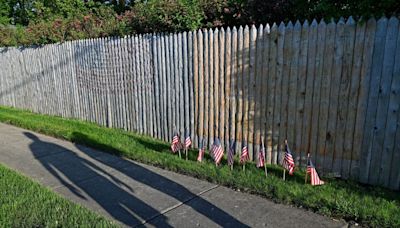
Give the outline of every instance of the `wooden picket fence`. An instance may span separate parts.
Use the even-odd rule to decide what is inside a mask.
[[[182,138],[187,131],[192,137],[196,148],[199,141],[204,139],[209,147],[217,136],[227,150],[231,139],[236,142],[236,151],[239,152],[243,143],[247,144],[252,159],[256,160],[261,137],[265,138],[268,163],[277,164],[281,163],[284,151],[283,145],[284,139],[288,140],[297,165],[304,166],[309,152],[319,172],[357,180],[366,183],[385,186],[394,189],[400,188],[400,56],[399,18],[391,17],[358,22],[352,19],[327,22],[283,23],[256,27],[222,28],[170,34],[148,34],[117,38],[89,39],[35,47],[0,49],[0,104],[30,110],[39,113],[82,119],[105,126],[134,131],[167,141],[171,140],[174,131],[180,132]]]

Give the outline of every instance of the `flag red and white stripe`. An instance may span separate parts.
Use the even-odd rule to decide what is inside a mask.
[[[263,144],[260,145],[260,150],[258,154],[257,168],[258,167],[264,167],[265,165],[265,148]]]
[[[211,154],[214,160],[217,165],[219,164],[224,154],[223,149],[222,147],[219,139],[216,139],[212,147],[211,151],[210,155]]]
[[[199,149],[199,153],[197,159],[198,162],[202,162],[203,156],[204,158],[205,149],[205,145],[204,140],[202,141],[200,141]]]
[[[324,183],[324,181],[320,180],[320,179],[316,170],[316,169],[311,160],[311,158],[309,158],[307,168],[307,175],[309,172],[311,179],[311,185],[323,185]]]
[[[185,148],[187,149],[191,146],[192,142],[191,139],[190,134],[186,134],[185,141]]]
[[[285,156],[283,162],[283,167],[287,170],[288,170],[290,175],[293,175],[294,170],[295,166],[294,160],[288,145],[287,141],[285,141]]]
[[[235,147],[235,144],[233,140],[231,140],[229,149],[228,154],[228,165],[230,166],[234,164]]]
[[[181,145],[180,138],[178,133],[174,134],[171,145],[171,150],[175,153],[179,150],[181,149]]]
[[[248,149],[247,145],[245,145],[242,147],[242,151],[240,159],[240,163],[242,163],[242,164],[249,160],[249,156]]]

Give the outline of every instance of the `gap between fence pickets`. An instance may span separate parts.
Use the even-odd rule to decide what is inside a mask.
[[[146,220],[142,221],[142,223],[134,227],[137,227],[143,225],[149,222],[150,221],[155,219],[162,215],[163,215],[185,204],[186,204],[196,198],[197,198],[205,193],[206,193],[215,189],[221,186],[219,185],[215,185],[211,187],[196,194],[190,198],[184,201],[180,202],[177,204],[163,210],[158,214],[153,216],[150,218]]]

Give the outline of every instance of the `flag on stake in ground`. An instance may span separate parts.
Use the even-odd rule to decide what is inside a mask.
[[[197,159],[198,162],[202,162],[203,156],[204,158],[205,149],[205,145],[204,141],[206,140],[202,139],[204,140],[200,141],[199,149],[199,153]]]
[[[290,175],[293,175],[295,165],[294,160],[288,145],[287,140],[285,140],[285,154],[283,162],[283,167],[287,170],[288,170]]]
[[[311,185],[323,185],[324,183],[324,181],[320,180],[320,179],[317,172],[315,167],[312,162],[310,156],[308,159],[307,170],[307,174],[310,174],[311,180]]]
[[[224,154],[222,146],[219,139],[217,138],[214,143],[211,150],[210,154],[211,154],[214,160],[216,165],[218,165],[220,162]]]
[[[178,133],[175,133],[173,137],[173,139],[171,145],[171,150],[175,153],[179,150],[181,149],[181,145],[180,138]]]
[[[260,148],[260,152],[259,150],[258,157],[257,166],[258,168],[266,166],[265,165],[265,148],[263,143],[261,143]]]
[[[228,165],[232,167],[234,163],[235,147],[235,142],[232,140],[231,140],[228,153]]]
[[[247,145],[244,142],[244,146],[243,146],[241,155],[240,159],[240,163],[243,164],[247,161],[249,160],[249,156],[248,149]]]
[[[191,145],[192,143],[191,138],[189,133],[187,131],[185,138],[185,148],[188,149]]]

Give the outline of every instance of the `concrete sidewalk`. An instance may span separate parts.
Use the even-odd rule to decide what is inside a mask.
[[[123,226],[174,227],[328,227],[342,227],[348,225],[341,221],[334,221],[328,218],[300,209],[278,204],[257,196],[243,193],[190,177],[178,174],[154,167],[116,157],[96,150],[0,123],[0,162],[5,165],[32,178],[68,199],[100,213],[117,221]]]

